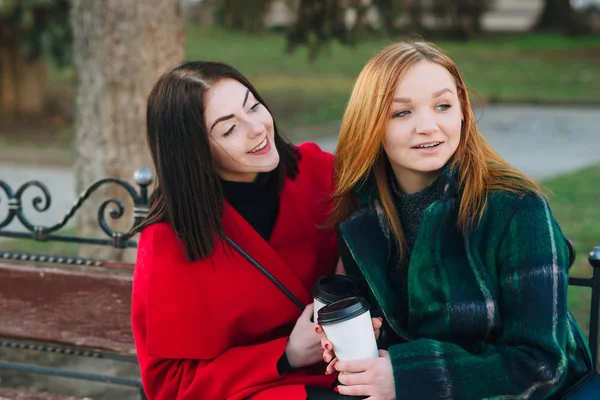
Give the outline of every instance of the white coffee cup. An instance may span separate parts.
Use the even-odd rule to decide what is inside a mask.
[[[326,306],[320,309],[318,313],[318,322],[323,328],[328,339],[333,345],[336,357],[341,361],[374,358],[378,358],[378,350],[371,318],[370,309],[370,305],[364,297],[360,296],[356,296],[337,301]]]
[[[314,285],[311,292],[314,299],[314,311],[313,320],[316,324],[318,316],[318,311],[323,307],[336,301],[358,295],[359,293],[359,288],[357,282],[348,276],[342,275],[327,275],[319,278]]]

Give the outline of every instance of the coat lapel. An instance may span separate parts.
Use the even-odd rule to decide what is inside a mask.
[[[391,242],[392,234],[385,218],[385,213],[378,200],[374,200],[360,209],[340,226],[341,233],[351,254],[370,287],[371,291],[380,305],[388,322],[399,336],[409,339],[410,335],[402,328],[394,316],[399,314],[399,304],[395,301],[396,297],[387,281],[387,264],[391,262],[392,252]]]
[[[290,215],[297,210],[289,210],[290,203],[284,202],[282,197],[280,209],[273,231],[270,242],[266,242],[234,208],[226,202],[223,218],[223,228],[225,233],[271,274],[304,304],[312,303],[312,297],[305,286],[285,260],[279,256],[272,243],[281,240],[286,241],[292,239],[285,233],[291,228],[298,229],[297,224],[289,223]],[[248,262],[244,264],[249,268],[256,268]],[[275,285],[273,285],[274,290],[278,290]]]

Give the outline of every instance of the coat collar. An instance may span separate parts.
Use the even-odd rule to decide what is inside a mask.
[[[383,312],[388,314],[386,319],[398,335],[408,340],[412,339],[411,335],[399,325],[397,320],[393,316],[399,314],[399,306],[392,288],[387,281],[387,267],[395,256],[393,235],[378,195],[372,175],[353,191],[360,203],[359,210],[352,215],[340,225],[340,233],[358,267],[364,276]],[[452,165],[451,159],[443,169],[441,176],[443,188],[443,195],[441,200],[434,202],[431,207],[439,203],[450,204],[455,202],[459,194],[458,173],[458,164]]]
[[[297,227],[304,221],[311,221],[310,216],[305,216],[302,208],[295,209],[300,204],[293,199],[299,198],[296,192],[301,189],[294,186],[295,181],[287,180],[281,192],[280,211],[278,215],[269,242],[265,241],[260,235],[229,203],[225,202],[225,207],[223,215],[223,232],[228,236],[270,273],[304,304],[309,304],[312,300],[310,293],[296,273],[281,256],[276,249],[285,245],[285,241],[292,239],[289,234],[289,226],[296,226],[298,230],[305,231]]]
[[[453,158],[451,158],[443,168],[440,177],[444,189],[443,194],[442,201],[458,197],[460,189],[458,181],[458,162],[453,164]],[[376,188],[374,175],[372,173],[354,188],[353,192],[361,205],[372,203],[375,200],[379,200],[379,196]]]

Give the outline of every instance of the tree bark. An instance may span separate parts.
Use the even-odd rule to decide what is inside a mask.
[[[406,5],[409,12],[409,16],[410,26],[411,33],[423,33],[423,17],[424,11],[422,2],[418,0],[409,0]]]
[[[570,0],[545,0],[544,8],[540,17],[536,24],[535,29],[539,31],[558,31],[573,35],[584,33],[588,30],[584,23],[577,16],[570,4]]]
[[[38,118],[44,114],[46,102],[46,91],[48,84],[48,79],[45,60],[41,59],[31,61],[18,50],[17,43],[18,34],[15,30],[5,26],[0,26],[0,113],[3,119],[10,120],[17,119]]]
[[[14,53],[10,47],[5,43],[0,43],[0,115],[2,119],[9,120],[15,118],[16,114],[16,87],[14,66],[12,60]]]
[[[17,117],[22,119],[39,117],[44,115],[46,110],[46,96],[48,84],[48,77],[45,60],[40,58],[32,61],[28,60],[25,56],[18,52],[13,55],[13,62],[15,66],[16,99]]]
[[[97,180],[108,176],[123,178],[131,182],[134,171],[139,168],[152,166],[146,144],[146,103],[149,92],[160,75],[184,60],[184,27],[178,0],[73,0],[71,16],[74,33],[74,52],[77,71],[76,126],[75,153],[76,185],[79,192]],[[102,202],[108,198],[125,194],[112,187],[93,196],[79,213],[77,226],[79,236],[97,236],[106,237],[98,228],[98,211]],[[81,256],[122,260],[122,252],[106,248],[96,249],[83,249]],[[110,226],[125,232],[131,227],[133,203],[130,198],[125,203],[128,213]]]

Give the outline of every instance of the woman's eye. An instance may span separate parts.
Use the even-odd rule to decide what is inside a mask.
[[[452,107],[450,104],[441,104],[443,105],[438,105],[440,106],[436,107],[442,111],[445,111]]]
[[[230,129],[226,131],[223,135],[225,137],[229,136],[232,132],[233,134],[234,129],[236,126],[237,125],[233,125]]]
[[[402,110],[402,111],[397,112],[393,114],[393,118],[401,118],[406,116],[409,115],[410,111],[406,110]]]
[[[255,111],[261,103],[259,102],[255,103],[250,109],[250,111]]]

